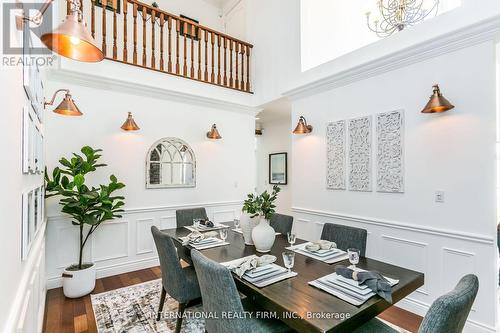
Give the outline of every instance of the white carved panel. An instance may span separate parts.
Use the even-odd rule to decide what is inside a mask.
[[[128,246],[129,242],[128,237],[128,221],[121,221],[119,222],[105,222],[101,224],[98,231],[93,234],[92,245],[93,262],[98,262],[107,260],[116,259],[128,256]]]
[[[340,121],[332,122],[327,125],[326,135],[327,147],[327,188],[334,190],[346,190],[346,174],[345,170],[346,160],[346,123],[344,119]]]
[[[424,273],[425,276],[428,276],[428,268],[429,264],[428,259],[428,245],[429,244],[392,236],[382,235],[383,244],[382,245],[382,261],[398,266]],[[425,285],[416,291],[427,296],[429,293]]]
[[[377,137],[377,192],[404,193],[404,141],[403,137],[404,125],[404,112],[400,110],[385,113],[381,113],[377,115],[376,133]]]
[[[153,240],[151,232],[151,228],[154,224],[154,218],[147,218],[145,219],[140,219],[136,220],[136,224],[137,228],[136,233],[136,254],[141,255],[139,254],[144,254],[153,252]]]
[[[372,182],[371,178],[372,174],[372,120],[371,116],[349,119],[349,190],[354,191],[363,191],[368,192],[372,191]]]

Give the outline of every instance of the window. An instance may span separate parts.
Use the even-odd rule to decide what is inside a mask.
[[[146,170],[146,188],[190,187],[196,187],[196,161],[194,153],[190,146],[185,142],[178,138],[163,138],[155,143],[150,149],[147,155]]]

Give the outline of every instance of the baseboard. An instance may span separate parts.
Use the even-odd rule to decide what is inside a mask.
[[[130,272],[148,268],[157,266],[159,265],[159,261],[157,257],[153,258],[150,258],[132,261],[100,267],[97,267],[96,272],[97,278],[101,278]],[[47,289],[53,289],[62,287],[62,278],[59,276],[54,276],[47,279]]]

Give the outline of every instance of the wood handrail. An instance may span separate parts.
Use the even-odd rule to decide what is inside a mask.
[[[250,65],[252,44],[230,36],[199,24],[189,19],[178,16],[136,0],[101,0],[100,9],[96,0],[91,0],[88,5],[82,7],[82,12],[87,22],[91,22],[91,33],[101,46],[106,59],[146,69],[169,74],[214,85],[244,92],[251,93]],[[121,11],[117,11],[117,4],[121,4]]]

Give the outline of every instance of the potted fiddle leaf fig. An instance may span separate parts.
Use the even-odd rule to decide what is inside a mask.
[[[45,176],[45,198],[56,196],[60,197],[59,203],[62,207],[61,211],[71,216],[71,223],[79,229],[79,247],[78,262],[66,268],[63,274],[63,290],[66,297],[75,298],[83,296],[91,292],[95,286],[96,272],[94,263],[82,261],[84,249],[90,237],[99,227],[102,223],[121,217],[120,213],[123,212],[124,197],[115,195],[115,192],[125,187],[114,175],[109,176],[109,184],[102,184],[96,187],[87,185],[87,176],[99,168],[107,165],[98,163],[102,149],[94,149],[85,145],[81,150],[82,155],[74,153],[72,158],[62,158],[58,161],[62,166],[54,168],[51,179],[46,169]]]

